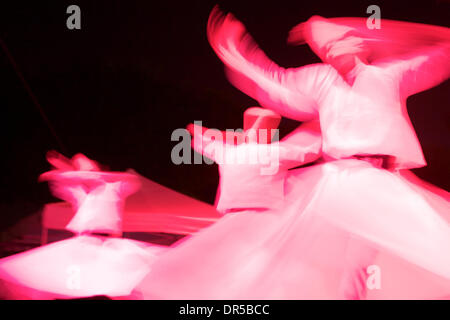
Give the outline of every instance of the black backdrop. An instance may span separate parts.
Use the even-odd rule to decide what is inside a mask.
[[[209,46],[206,37],[207,18],[216,1],[176,1],[74,0],[68,1],[54,0],[50,1],[3,1],[0,10],[0,34],[36,96],[65,149],[61,149],[26,92],[4,51],[0,52],[1,162],[1,182],[0,221],[3,227],[34,211],[52,199],[46,185],[37,183],[38,175],[48,169],[44,153],[51,149],[63,150],[69,157],[79,151],[117,170],[131,168],[160,183],[194,197],[212,203],[218,181],[217,167],[205,165],[173,165],[169,155],[175,143],[170,140],[172,131],[194,120],[202,120],[206,126],[221,128],[241,128],[243,109],[256,103],[230,85],[225,78],[222,65]],[[265,52],[279,64],[286,67],[319,62],[307,47],[289,47],[285,42],[288,29],[316,13],[326,17],[343,16],[366,16],[367,5],[380,5],[382,18],[411,21],[448,26],[449,1],[320,1],[242,1],[218,1],[224,10],[233,12],[246,26]],[[414,171],[422,178],[448,190],[449,176],[449,86],[449,82],[410,98],[408,104],[412,121],[423,147],[428,166]],[[81,9],[81,30],[67,30],[66,25],[66,7],[76,3]],[[296,127],[295,121],[282,120],[281,135]]]

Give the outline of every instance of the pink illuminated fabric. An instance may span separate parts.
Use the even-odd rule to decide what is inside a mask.
[[[122,223],[122,228],[123,232],[160,232],[176,234],[190,234],[208,226],[218,220],[221,216],[212,205],[195,199],[166,187],[151,180],[141,175],[133,170],[126,171],[138,176],[141,187],[137,192],[129,196],[125,201]],[[44,205],[43,214],[43,226],[49,229],[64,229],[75,213],[72,207],[66,203],[52,203]]]
[[[395,22],[389,22],[390,30],[404,30],[407,26],[409,38],[404,39],[400,50],[394,52],[399,55],[389,56],[384,52],[374,56],[376,59],[367,64],[362,63],[354,71],[358,73],[353,84],[349,84],[333,66],[327,63],[287,69],[280,67],[270,60],[257,46],[242,24],[230,14],[225,16],[217,8],[212,12],[208,25],[208,38],[214,50],[227,67],[227,73],[230,80],[236,87],[260,102],[262,106],[272,109],[284,116],[301,121],[318,118],[322,129],[324,154],[337,159],[359,154],[382,154],[394,156],[396,168],[412,168],[422,166],[426,164],[416,135],[407,114],[406,100],[408,96],[430,88],[447,79],[450,73],[450,32],[448,28],[439,28],[440,32],[431,42],[423,35],[432,36],[434,32],[429,32],[430,27],[417,24],[399,23],[397,29]],[[345,25],[346,18],[342,18],[335,23],[329,23],[323,18],[316,18],[305,23],[301,30],[305,30],[305,41],[325,60],[327,50],[336,49],[342,36],[351,31],[355,31],[363,43],[368,36],[364,34],[358,34],[359,29]],[[382,38],[377,41],[377,48],[389,46],[392,41],[388,38]],[[348,54],[354,53],[354,44],[350,42],[346,49]],[[325,46],[333,39],[337,44],[329,47]],[[327,40],[321,40],[326,34]]]
[[[425,299],[442,299],[450,297],[449,252],[448,208],[448,201],[435,194],[427,194],[419,185],[404,181],[400,175],[377,168],[362,160],[340,160],[289,171],[285,184],[285,200],[282,208],[263,211],[247,210],[227,214],[215,224],[187,238],[161,254],[155,261],[150,272],[136,289],[147,299],[392,299],[396,298]],[[373,264],[381,269],[381,289],[369,290],[366,284],[368,277],[367,268]],[[436,216],[438,211],[443,217]]]
[[[224,16],[216,9],[212,12],[208,25],[208,37],[212,47],[225,64],[230,81],[243,92],[259,101],[261,105],[296,120],[319,119],[323,137],[323,152],[328,162],[293,171],[286,180],[284,209],[276,211],[281,220],[276,227],[274,222],[266,231],[273,227],[277,229],[261,248],[281,265],[279,275],[272,266],[265,269],[261,263],[261,279],[242,291],[245,297],[257,296],[258,286],[262,283],[274,290],[281,281],[279,297],[316,297],[302,276],[324,285],[319,296],[352,299],[366,298],[370,296],[365,285],[367,267],[388,256],[404,261],[404,270],[414,270],[410,279],[436,277],[441,280],[430,283],[424,298],[442,298],[450,295],[450,256],[449,199],[447,191],[428,188],[420,180],[400,170],[426,165],[420,146],[406,112],[406,98],[410,95],[425,90],[446,80],[450,75],[449,54],[449,29],[439,28],[441,32],[433,38],[433,27],[402,23],[388,22],[389,30],[377,39],[377,46],[366,45],[368,36],[360,33],[357,27],[313,19],[294,31],[301,31],[305,40],[326,63],[291,69],[281,68],[267,58],[246,32],[244,26],[231,15]],[[389,172],[367,161],[357,160],[358,155],[391,155],[395,160]],[[404,283],[397,282],[385,293],[385,297],[398,295]],[[396,41],[395,37],[402,39],[402,43],[387,49],[382,47]],[[297,272],[281,273],[290,267],[297,268]],[[417,292],[421,291],[421,285],[416,285]],[[293,277],[284,283],[285,276]],[[393,34],[392,39],[386,38],[387,34]],[[406,33],[404,26],[411,28]],[[353,67],[346,70],[350,62]],[[297,281],[297,286],[289,286]]]
[[[0,260],[0,296],[7,298],[30,298],[37,297],[41,299],[80,297],[103,295],[114,297],[130,295],[134,288],[150,269],[151,260],[164,248],[157,246],[150,246],[140,242],[123,239],[86,235],[79,235],[72,238],[60,241]],[[102,172],[95,162],[82,155],[78,155],[70,160],[56,153],[52,153],[47,156],[55,169],[41,175],[40,180],[50,180],[53,192],[62,198],[71,202],[76,214],[65,228],[79,234],[98,232],[120,234],[122,230],[122,214],[125,197],[137,190],[139,186],[137,175],[131,173],[109,172]]]
[[[440,299],[450,297],[450,197],[447,191],[429,187],[405,169],[426,165],[422,152],[406,111],[406,97],[427,89],[447,79],[449,75],[448,29],[442,27],[434,39],[429,26],[389,22],[385,25],[392,37],[380,30],[375,37],[365,34],[354,19],[332,20],[315,17],[291,32],[291,41],[305,41],[325,62],[294,69],[284,69],[271,62],[255,44],[241,23],[230,15],[224,16],[215,8],[208,23],[208,38],[214,50],[225,63],[228,75],[233,84],[264,106],[290,118],[307,122],[281,141],[268,144],[249,141],[234,145],[217,138],[224,136],[221,131],[192,126],[193,148],[218,164],[221,178],[218,210],[228,213],[215,223],[165,249],[132,241],[90,236],[79,236],[0,260],[0,278],[6,291],[14,292],[15,286],[63,296],[81,296],[96,295],[123,296],[133,292],[144,299],[380,299],[399,298]],[[128,193],[121,194],[121,182],[135,181],[122,173],[101,172],[99,166],[83,159],[71,162],[54,156],[56,171],[43,177],[57,183],[55,188],[62,198],[73,202],[83,217],[78,220],[76,231],[97,230],[109,223],[96,217],[114,215],[121,210],[119,204]],[[367,288],[368,269],[376,265],[381,271],[381,287],[374,290]],[[370,155],[390,155],[396,160],[389,172],[370,160]],[[325,159],[307,167],[290,169],[316,160],[323,152]],[[99,223],[93,229],[87,228],[93,215]],[[263,157],[252,163],[245,157],[257,154]],[[272,164],[278,165],[272,174],[263,174]],[[78,284],[72,277],[74,270],[81,271]],[[392,43],[399,45],[387,48],[382,47]],[[352,69],[343,71],[354,62]],[[242,154],[242,162],[236,162]]]
[[[124,202],[127,197],[138,190],[140,186],[139,180],[137,176],[129,173],[109,172],[100,171],[100,167],[95,162],[80,154],[74,156],[71,160],[65,159],[60,155],[56,153],[49,153],[47,157],[50,163],[54,165],[55,169],[41,175],[40,180],[46,180],[50,181],[50,186],[54,195],[71,203],[76,213],[72,220],[67,224],[66,229],[76,233],[95,232],[117,234],[122,233],[122,217]]]
[[[163,247],[149,246],[144,243],[125,239],[88,236],[79,236],[57,242],[6,258],[0,260],[0,296],[10,299],[14,298],[27,299],[32,298],[35,293],[39,299],[86,297],[98,295],[104,295],[112,297],[129,295],[150,269],[151,262]]]
[[[316,15],[292,28],[289,34],[288,43],[296,45],[305,43],[325,62],[330,62],[333,56],[345,54],[356,54],[363,51],[369,63],[402,56],[420,48],[442,45],[450,40],[448,28],[438,26],[421,24],[417,23],[382,19],[380,28],[368,28],[366,18],[345,17],[327,18]]]
[[[266,143],[246,142],[236,145],[225,143],[226,132],[214,131],[215,135],[208,135],[206,129],[194,125],[191,129],[193,136],[192,146],[197,151],[218,163],[220,176],[220,194],[217,206],[218,211],[224,213],[228,210],[241,208],[258,208],[263,209],[280,207],[284,200],[284,182],[288,169],[313,161],[320,157],[321,143],[320,129],[318,123],[314,122],[303,125],[298,128],[288,136],[279,142]],[[218,138],[224,137],[220,140],[213,140]]]

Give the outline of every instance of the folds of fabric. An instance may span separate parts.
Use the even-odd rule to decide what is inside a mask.
[[[364,161],[352,160],[339,160],[322,165],[323,174],[314,197],[306,210],[322,216],[342,228],[392,251],[403,258],[446,278],[450,279],[450,228],[448,218],[450,212],[447,199],[437,197],[431,198],[428,191],[423,191],[399,175],[391,172],[373,167]]]
[[[445,27],[411,22],[380,19],[380,28],[368,28],[368,18],[347,17],[327,18],[315,15],[306,21],[292,28],[289,35],[289,42],[296,44],[307,43],[310,47],[323,61],[327,61],[327,45],[332,42],[341,40],[348,36],[353,36],[364,40],[364,44],[370,52],[369,58],[370,62],[400,56],[407,53],[424,47],[436,45],[437,43],[450,41],[450,29]]]
[[[275,213],[252,212],[248,211],[227,215],[214,225],[204,230],[165,252],[156,260],[149,273],[136,289],[147,299],[329,299],[338,298],[339,277],[341,264],[338,256],[345,246],[343,239],[328,230],[320,227],[315,228],[311,225],[295,232],[305,231],[301,246],[297,243],[290,243],[288,247],[279,247],[280,242],[272,242],[280,229],[281,218]],[[330,246],[336,248],[334,259],[331,254],[326,258],[322,255],[315,255],[316,250]],[[325,237],[313,237],[318,232]]]
[[[288,179],[286,187],[287,192],[295,192],[296,203],[288,202],[296,206],[295,210],[265,211],[244,211],[226,215],[213,225],[184,240],[166,251],[156,260],[149,273],[136,289],[145,299],[337,299],[342,298],[340,291],[342,274],[344,270],[344,261],[340,258],[344,253],[349,240],[349,235],[330,224],[310,216],[301,216],[302,208],[309,200],[312,188],[307,184],[318,179],[319,170],[313,169],[302,169],[302,179]],[[289,225],[293,215],[300,216],[297,221],[302,221],[293,228]]]
[[[448,202],[435,193],[431,193],[418,184],[414,184],[395,173],[376,168],[364,161],[350,159],[321,164],[292,171],[286,181],[286,191],[285,207],[277,211],[255,212],[248,211],[225,215],[221,220],[164,252],[155,262],[152,269],[136,289],[146,299],[359,299],[407,298],[434,299],[450,295],[448,222],[444,218],[448,213]],[[371,268],[380,268],[383,279],[381,288],[368,288]]]
[[[213,9],[208,25],[208,38],[213,49],[225,65],[230,81],[239,89],[259,102],[262,106],[273,110],[286,117],[301,121],[319,119],[323,137],[323,153],[335,159],[350,157],[357,154],[380,154],[393,156],[397,168],[406,169],[424,166],[426,162],[406,109],[406,100],[408,96],[430,88],[446,80],[450,76],[449,43],[450,32],[449,28],[411,24],[418,34],[411,35],[406,27],[408,23],[387,22],[383,29],[372,31],[378,34],[378,45],[370,49],[375,56],[369,64],[360,65],[360,71],[351,86],[336,69],[327,63],[310,65],[297,68],[282,68],[269,59],[255,43],[242,24],[230,14],[224,15],[217,9]],[[347,18],[333,24],[321,17],[318,25],[314,19],[308,25],[314,31],[323,31],[311,38],[308,44],[314,49],[325,51],[319,55],[326,54],[328,41],[337,41],[348,32],[356,28],[351,25],[344,28],[341,35],[332,35],[335,30],[340,30]],[[429,44],[425,44],[427,37],[432,35],[436,30],[440,30]],[[382,51],[396,46],[403,48],[391,53]],[[319,43],[324,35],[333,36],[323,43]],[[395,36],[389,38],[389,29]]]
[[[129,195],[134,193],[140,188],[140,184],[138,176],[132,173],[92,171],[76,171],[52,170],[41,175],[40,180],[49,180],[52,194],[72,204],[72,209],[76,210],[76,214],[66,227],[67,230],[75,233],[96,232],[100,233],[121,234],[122,230],[122,217],[125,200]]]
[[[31,298],[36,297],[43,299],[85,297],[100,295],[112,297],[129,295],[137,284],[150,269],[152,261],[165,247],[149,246],[144,243],[125,239],[96,237],[92,236],[79,236],[57,242],[22,253],[11,256],[0,260],[0,276],[3,286],[3,294],[8,298]]]

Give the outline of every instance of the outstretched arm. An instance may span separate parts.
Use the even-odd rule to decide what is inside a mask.
[[[398,80],[402,97],[404,98],[415,93],[426,90],[444,81],[449,77],[450,69],[450,28],[402,21],[382,20],[380,29],[368,29],[364,18],[353,18],[345,17],[328,19],[318,16],[313,16],[309,20],[294,27],[291,31],[288,41],[294,44],[300,44],[305,42],[325,61],[330,57],[330,50],[335,51],[334,55],[342,53],[362,52],[371,64],[381,67],[389,72],[394,79]]]
[[[244,26],[230,14],[225,16],[217,7],[212,10],[208,23],[208,39],[213,49],[226,66],[226,72],[231,82],[239,89],[259,102],[261,106],[271,109],[286,117],[302,121],[317,118],[317,104],[318,96],[323,90],[324,81],[334,71],[331,66],[320,64],[312,65],[300,68],[288,69],[283,68],[274,63],[260,50],[251,37],[246,31]]]
[[[431,88],[450,78],[450,28],[439,26],[406,23],[403,27],[399,22],[392,22],[392,33],[398,33],[401,37],[394,38],[392,43],[389,47],[398,47],[402,53],[391,56],[389,60],[379,61],[375,61],[375,64],[386,68],[394,77],[398,77],[402,97],[405,98],[411,95]]]
[[[46,156],[47,160],[54,168],[54,170],[69,171],[102,171],[100,165],[95,161],[89,158],[83,154],[79,153],[75,155],[70,159],[56,151],[52,150],[47,152]]]
[[[390,61],[385,61],[378,63],[379,66],[384,67],[394,76],[398,77],[401,96],[406,97],[429,89],[447,80],[450,76],[450,41],[430,46],[424,47]]]
[[[192,137],[192,148],[199,153],[204,155],[210,159],[216,161],[216,154],[219,150],[223,144],[224,137],[222,132],[218,130],[214,129],[210,129],[196,124],[190,124],[186,127]]]
[[[322,140],[319,121],[311,121],[301,125],[296,129],[280,141],[280,164],[288,168],[291,168],[317,160],[321,156]]]

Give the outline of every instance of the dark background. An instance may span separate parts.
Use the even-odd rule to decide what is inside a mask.
[[[55,0],[51,1],[2,1],[0,11],[0,35],[41,105],[63,146],[59,145],[28,95],[4,51],[0,51],[1,169],[0,225],[5,227],[40,208],[44,203],[52,200],[46,184],[37,182],[37,176],[49,168],[45,160],[45,152],[54,148],[70,156],[80,152],[109,166],[114,170],[135,169],[152,180],[199,199],[213,203],[218,177],[216,167],[205,165],[173,165],[170,158],[171,149],[176,143],[170,140],[172,131],[196,120],[202,120],[205,126],[224,129],[242,127],[242,111],[256,103],[230,85],[224,76],[222,64],[210,48],[206,38],[206,24],[209,13],[217,1],[105,1]],[[307,47],[290,47],[285,41],[290,28],[316,14],[327,17],[344,16],[366,16],[367,5],[380,5],[382,18],[402,20],[449,26],[450,1],[303,1],[218,1],[224,10],[233,12],[245,25],[268,56],[284,67],[298,66],[319,61]],[[449,82],[408,99],[410,116],[423,147],[428,166],[414,171],[420,177],[444,189],[449,189],[450,142]],[[67,30],[66,25],[66,7],[75,3],[81,7],[81,30]],[[284,119],[281,125],[282,135],[295,127],[297,123]]]

